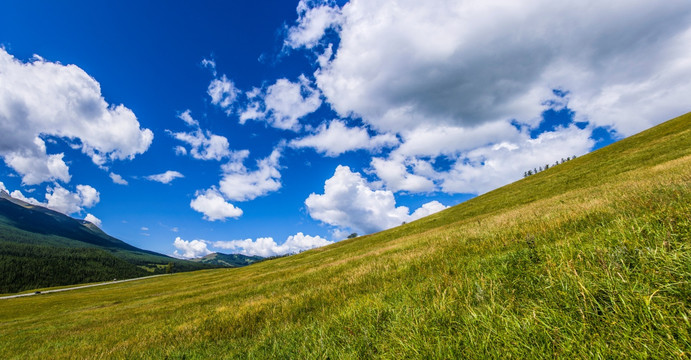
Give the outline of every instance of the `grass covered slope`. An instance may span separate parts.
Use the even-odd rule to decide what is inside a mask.
[[[44,296],[3,300],[0,309],[0,358],[332,358],[555,358],[684,358],[691,352],[691,184],[691,115],[687,114],[640,134],[489,193],[442,212],[395,229],[342,242],[289,257],[260,262],[244,268],[209,270]]]

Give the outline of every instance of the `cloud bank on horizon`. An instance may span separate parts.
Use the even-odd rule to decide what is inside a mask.
[[[560,2],[541,0],[511,1],[487,0],[353,0],[343,3],[320,0],[299,0],[292,24],[283,29],[282,49],[275,66],[281,67],[281,58],[299,54],[313,72],[279,77],[243,89],[214,59],[201,59],[201,65],[211,70],[212,78],[204,90],[209,104],[238,126],[261,124],[281,137],[267,157],[253,148],[236,148],[227,137],[211,131],[187,110],[177,113],[185,131],[164,130],[178,144],[171,150],[181,159],[215,164],[218,170],[213,184],[200,186],[183,200],[207,222],[242,220],[245,204],[289,189],[283,184],[287,160],[308,151],[333,160],[358,151],[367,159],[356,167],[342,163],[330,172],[332,176],[303,199],[306,213],[332,233],[332,240],[297,232],[278,245],[271,237],[231,241],[175,240],[176,256],[195,257],[211,253],[210,247],[250,255],[273,256],[326,245],[352,232],[364,234],[380,231],[442,210],[448,206],[433,199],[414,209],[397,204],[397,196],[421,196],[481,194],[520,178],[525,170],[569,156],[585,154],[596,146],[595,132],[603,131],[615,138],[628,136],[687,111],[691,90],[691,3],[685,0],[658,2],[635,0]],[[70,186],[70,168],[65,153],[50,153],[45,142],[62,141],[90,158],[116,185],[133,186],[108,168],[112,162],[133,159],[150,149],[154,136],[125,105],[108,104],[101,93],[100,84],[76,65],[64,65],[39,58],[24,63],[0,48],[0,134],[15,134],[0,141],[0,157],[28,186],[48,183],[45,202],[25,197],[18,189],[11,194],[69,214],[80,213],[99,202],[98,191],[89,185]],[[141,178],[172,185],[185,175],[173,169],[160,174],[142,173]],[[559,114],[568,121],[549,125],[548,114]]]

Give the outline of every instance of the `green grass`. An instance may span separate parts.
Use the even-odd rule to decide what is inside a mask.
[[[613,145],[532,176],[442,212],[395,229],[342,242],[292,256],[260,262],[244,268],[207,270],[61,293],[6,300],[0,303],[0,358],[91,359],[95,358],[152,359],[281,358],[285,359],[414,358],[579,358],[688,358],[691,351],[691,119],[690,113]]]

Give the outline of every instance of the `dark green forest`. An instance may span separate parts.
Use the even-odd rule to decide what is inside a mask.
[[[105,250],[93,248],[65,248],[17,243],[1,242],[0,247],[0,293],[11,293],[40,288],[73,284],[95,282],[117,279],[131,278],[150,275],[151,273],[110,254]]]

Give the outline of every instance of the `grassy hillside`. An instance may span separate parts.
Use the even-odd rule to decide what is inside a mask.
[[[244,268],[207,270],[77,291],[7,300],[0,307],[0,358],[158,358],[189,359],[228,358],[580,358],[688,358],[691,345],[691,113],[640,134],[489,193],[442,212],[395,229],[342,242],[289,257],[260,262]]]
[[[140,249],[108,235],[91,223],[73,218],[40,206],[34,206],[10,197],[6,192],[0,191],[0,293],[10,293],[42,287],[47,287],[136,277],[167,272],[167,263],[173,263],[172,271],[189,271],[221,266],[210,264],[202,264],[176,259],[153,252]]]

